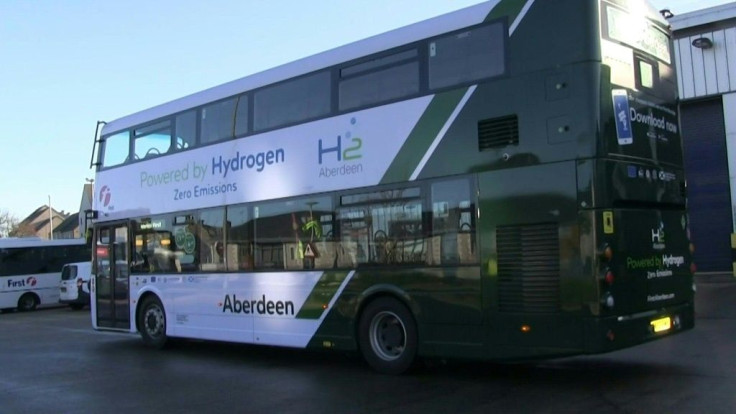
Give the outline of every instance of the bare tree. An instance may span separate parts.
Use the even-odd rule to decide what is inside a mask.
[[[38,236],[32,224],[28,223],[20,223],[16,222],[16,225],[12,226],[8,236],[13,237],[31,237]]]
[[[5,210],[0,210],[0,238],[4,237],[8,237],[12,233],[14,233],[18,225],[19,221],[17,218]]]

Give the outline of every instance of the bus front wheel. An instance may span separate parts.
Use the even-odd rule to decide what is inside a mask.
[[[137,323],[143,342],[148,346],[160,349],[163,348],[167,341],[166,330],[166,318],[163,306],[158,298],[154,296],[148,296],[142,303],[137,316]]]
[[[31,293],[26,293],[19,298],[18,305],[17,307],[19,311],[24,312],[31,311],[35,310],[39,302],[37,296]]]
[[[367,363],[375,370],[381,373],[395,375],[400,374],[408,370],[414,362],[417,350],[417,328],[412,314],[406,306],[394,298],[385,297],[372,301],[366,308],[361,317],[359,327],[359,343],[362,354]]]

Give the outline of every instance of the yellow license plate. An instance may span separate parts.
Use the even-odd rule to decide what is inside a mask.
[[[671,318],[669,317],[665,317],[663,318],[657,319],[650,322],[650,324],[655,332],[662,332],[671,329],[672,324],[671,323]]]

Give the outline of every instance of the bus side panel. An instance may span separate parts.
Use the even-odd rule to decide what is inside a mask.
[[[39,306],[58,304],[59,296],[59,285],[61,281],[61,276],[60,272],[30,274],[19,276],[11,276],[3,277],[0,292],[0,309],[8,309],[17,307],[18,301],[23,294],[27,293],[31,293],[35,295],[39,298]]]
[[[600,64],[593,62],[583,62],[553,68],[549,70],[489,81],[478,85],[419,175],[419,179],[492,170],[516,168],[580,158],[590,158],[595,156],[596,146],[598,93],[590,89],[589,85],[597,85],[600,78]],[[464,162],[452,162],[459,159]]]
[[[577,211],[576,168],[575,161],[517,169],[502,170],[479,174],[480,210],[479,225],[482,263],[484,312],[489,322],[485,330],[491,358],[518,358],[572,354],[582,350],[582,316],[590,314],[588,299],[595,288],[592,278],[581,270],[585,267],[580,255],[581,228]]]
[[[388,271],[384,270],[291,272],[277,275],[268,273],[174,275],[133,275],[131,284],[138,287],[131,295],[135,304],[144,292],[153,291],[164,303],[168,323],[166,332],[171,336],[284,346],[353,350],[357,348],[356,331],[361,309],[374,298],[389,295],[403,301],[415,316],[420,335],[420,355],[471,356],[482,357],[480,273],[477,266],[469,265],[452,268],[400,268]]]
[[[373,270],[369,269],[357,271],[310,342],[309,347],[322,348],[357,349],[357,329],[360,319],[360,311],[372,300],[380,296],[392,296],[403,302],[415,316],[419,333],[419,354],[425,356],[466,357],[484,357],[482,329],[481,290],[480,271],[477,266],[458,267],[418,269],[414,268]]]

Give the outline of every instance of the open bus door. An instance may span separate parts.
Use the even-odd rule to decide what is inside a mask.
[[[98,327],[126,330],[130,330],[129,279],[129,235],[127,221],[126,223],[104,224],[96,228],[95,249],[95,298],[96,322]]]

